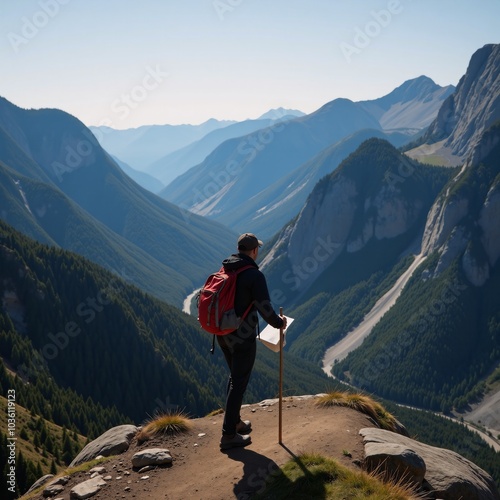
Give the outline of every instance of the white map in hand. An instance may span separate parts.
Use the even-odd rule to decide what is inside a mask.
[[[275,328],[270,325],[267,325],[262,332],[260,332],[259,340],[268,348],[275,352],[279,352],[280,348],[280,329]],[[287,319],[287,328],[290,326],[294,319],[287,316],[283,316]],[[287,345],[286,344],[286,329],[284,335],[284,341],[283,346]]]

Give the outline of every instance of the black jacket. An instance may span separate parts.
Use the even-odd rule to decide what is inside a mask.
[[[250,312],[236,332],[237,335],[243,338],[255,337],[258,321],[257,310],[267,323],[276,328],[281,328],[283,325],[283,321],[279,315],[277,315],[272,306],[266,280],[264,275],[259,269],[257,263],[250,257],[241,253],[232,255],[223,261],[223,265],[226,270],[235,270],[245,266],[251,265],[253,267],[241,272],[237,278],[235,301],[235,311],[238,316],[242,316],[251,303],[254,302]]]

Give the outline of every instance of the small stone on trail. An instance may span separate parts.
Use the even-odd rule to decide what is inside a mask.
[[[154,469],[155,467],[151,465],[147,465],[139,470],[138,473],[144,473]]]

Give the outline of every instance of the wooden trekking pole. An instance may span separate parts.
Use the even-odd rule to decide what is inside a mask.
[[[283,358],[284,336],[284,331],[283,326],[280,330],[280,346],[279,353],[280,351],[279,374],[279,444],[282,444],[282,399],[283,377]],[[280,307],[280,317],[284,318],[283,317],[283,309],[284,308]]]

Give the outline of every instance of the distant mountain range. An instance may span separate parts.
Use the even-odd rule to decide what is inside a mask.
[[[225,140],[248,133],[271,124],[275,121],[304,115],[302,111],[278,108],[270,110],[255,120],[248,120],[237,122],[227,120],[223,121],[212,119],[199,125],[162,125],[144,126],[134,129],[118,130],[103,126],[90,128],[104,149],[135,170],[151,174],[162,183],[166,185],[189,168],[200,162],[217,146]],[[137,176],[134,180],[144,187],[149,187],[141,182],[141,177]]]
[[[303,202],[319,177],[314,175],[307,184],[292,183],[283,185],[283,178],[300,178],[300,171],[309,170],[308,162],[312,162],[315,155],[325,155],[325,149],[334,147],[342,141],[342,155],[335,164],[329,163],[330,171],[334,169],[346,155],[353,151],[361,142],[346,139],[353,134],[360,133],[366,137],[391,129],[392,134],[384,136],[398,146],[413,138],[414,134],[430,123],[437,113],[440,105],[453,90],[452,86],[441,88],[425,76],[405,83],[383,98],[356,103],[346,99],[337,99],[328,103],[314,113],[257,131],[222,143],[205,160],[171,182],[160,194],[168,200],[198,214],[217,220],[239,232],[251,230],[268,237],[278,231],[284,222],[295,216],[297,205]],[[327,171],[320,171],[318,175],[326,175]],[[267,214],[263,220],[260,214]]]
[[[157,178],[166,185],[171,182],[179,176],[183,174],[193,166],[201,162],[215,149],[221,144],[227,140],[242,136],[270,126],[274,123],[287,119],[287,117],[280,116],[277,118],[260,118],[256,120],[248,120],[236,123],[220,128],[209,133],[202,138],[159,159],[148,166],[145,171]],[[164,196],[161,191],[160,196]]]
[[[131,129],[119,130],[104,126],[90,126],[89,128],[94,134],[101,145],[107,152],[117,157],[137,170],[144,171],[149,165],[162,157],[195,141],[214,130],[236,123],[232,121],[220,121],[213,118],[199,125],[147,125]]]

